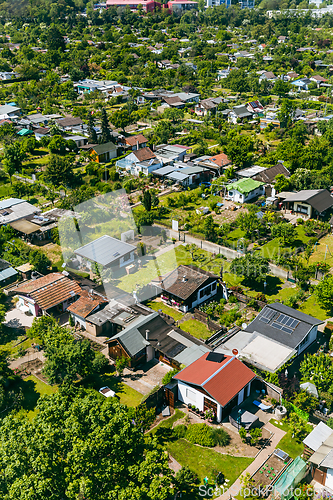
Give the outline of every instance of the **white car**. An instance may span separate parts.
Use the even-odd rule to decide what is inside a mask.
[[[116,393],[107,386],[106,386],[99,389],[99,393],[100,393],[106,397],[116,397]]]

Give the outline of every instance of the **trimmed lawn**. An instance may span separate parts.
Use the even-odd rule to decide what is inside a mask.
[[[33,375],[30,375],[20,382],[21,387],[23,392],[23,401],[22,405],[23,409],[27,411],[30,419],[36,415],[37,411],[35,408],[38,400],[40,396],[54,394],[57,390],[57,386],[50,386],[43,382]]]
[[[176,248],[172,246],[169,251],[155,258],[151,256],[147,256],[146,259],[142,258],[143,264],[142,269],[132,274],[123,276],[117,280],[114,280],[114,284],[123,290],[131,293],[136,289],[136,285],[147,285],[152,279],[156,279],[160,276],[165,274],[175,269],[180,265],[194,264],[196,266],[205,270],[206,267],[212,267],[220,269],[222,260],[218,257],[212,261],[212,254],[204,250],[197,249],[193,261],[190,254],[182,244]]]
[[[331,311],[322,308],[318,303],[317,299],[315,295],[311,295],[307,300],[305,300],[299,308],[299,310],[307,314],[315,317],[321,320],[323,320],[327,319],[332,316]]]
[[[285,436],[281,439],[277,446],[279,448],[287,453],[290,457],[294,459],[303,453],[304,447],[303,443],[300,443],[293,438],[292,437],[292,433],[287,422],[280,425],[277,421],[271,420],[271,422],[274,426],[282,429],[287,432]]]
[[[150,301],[145,305],[155,311],[162,310],[162,312],[170,316],[176,321],[178,321],[182,319],[184,315],[180,312],[170,307],[162,302],[156,301]]]
[[[328,234],[320,240],[316,246],[315,250],[310,257],[309,263],[324,262],[328,264],[333,267],[333,234]],[[326,259],[324,258],[326,253]],[[327,251],[326,249],[327,246]]]
[[[179,328],[180,328],[190,334],[199,339],[204,339],[208,338],[212,335],[213,331],[212,333],[205,324],[200,322],[200,321],[194,319],[190,319],[183,322],[179,324]]]
[[[282,247],[279,242],[279,238],[276,238],[263,245],[260,250],[262,255],[270,260],[273,260],[278,252],[291,251],[296,248],[302,246],[307,243],[310,237],[306,236],[304,230],[303,226],[297,226],[296,229],[297,234],[294,242],[291,247]]]
[[[221,471],[229,481],[228,486],[230,487],[244,470],[252,463],[253,458],[241,457],[236,457],[216,452],[213,449],[205,448],[194,445],[183,439],[167,443],[167,450],[181,465],[190,467],[198,476],[201,482],[206,476],[211,480],[215,479],[213,471]]]
[[[80,382],[84,387],[89,388],[95,389],[97,391],[102,387],[107,386],[111,389],[116,392],[120,399],[120,403],[124,404],[124,405],[136,407],[140,404],[143,397],[143,395],[134,389],[122,382],[120,382],[114,377],[113,373],[107,372],[103,374],[96,374],[88,376],[88,377]]]

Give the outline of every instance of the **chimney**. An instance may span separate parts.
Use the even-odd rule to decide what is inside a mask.
[[[146,332],[146,340],[148,341],[149,340],[149,336],[150,330],[146,330],[145,334]]]
[[[136,144],[137,151],[139,148],[139,142],[137,139]]]
[[[186,276],[187,275],[184,275],[182,281],[182,282],[186,282],[187,281]]]

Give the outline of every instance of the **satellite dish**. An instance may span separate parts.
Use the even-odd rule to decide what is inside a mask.
[[[248,328],[246,327],[248,326],[247,323],[243,322],[245,323],[242,323],[242,329]]]
[[[237,349],[233,349],[232,352],[232,354],[236,356],[238,354],[238,350]]]

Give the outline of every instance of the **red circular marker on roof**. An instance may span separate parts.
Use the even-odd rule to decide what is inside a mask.
[[[237,349],[233,349],[232,352],[233,355],[237,355],[238,354],[238,350]]]

